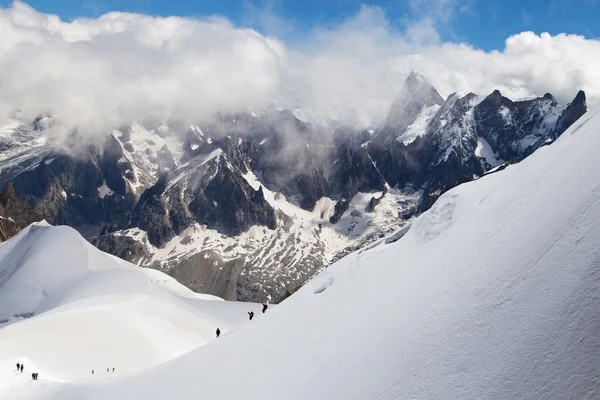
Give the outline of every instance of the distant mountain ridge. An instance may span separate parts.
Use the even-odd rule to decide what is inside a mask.
[[[288,296],[314,274],[345,253],[401,228],[419,213],[429,208],[442,193],[459,184],[476,179],[503,163],[521,159],[554,140],[587,111],[584,91],[580,91],[572,102],[563,107],[549,94],[530,100],[512,101],[496,91],[485,97],[455,93],[444,99],[423,74],[412,72],[391,106],[385,121],[372,132],[346,126],[330,131],[298,119],[286,110],[257,115],[250,112],[233,115],[218,115],[214,120],[182,130],[167,124],[132,124],[114,129],[102,146],[90,145],[83,156],[75,157],[56,151],[44,143],[48,116],[32,122],[10,121],[0,133],[0,185],[13,184],[15,195],[46,216],[51,223],[72,225],[101,249],[141,265],[163,270],[193,289],[229,299],[276,302]]]

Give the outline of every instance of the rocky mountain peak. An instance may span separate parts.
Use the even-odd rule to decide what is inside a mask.
[[[389,111],[382,130],[377,135],[379,140],[386,142],[390,140],[398,139],[407,142],[415,139],[410,134],[408,138],[401,138],[407,131],[417,120],[422,119],[426,120],[433,115],[442,104],[444,104],[444,99],[425,76],[419,72],[413,71],[406,79],[400,92],[394,100]]]
[[[413,70],[408,76],[405,80],[404,85],[408,87],[412,87],[427,86],[433,87],[433,86],[426,76],[419,71],[417,70]]]
[[[390,113],[409,102],[414,103],[419,103],[424,106],[441,105],[445,101],[429,80],[421,73],[417,71],[412,71],[404,82],[401,91],[395,99],[390,109]]]
[[[497,89],[496,89],[489,95],[480,103],[481,107],[496,110],[503,106],[509,109],[513,109],[513,102],[507,98],[503,96],[501,92]]]
[[[577,94],[573,101],[569,103],[558,119],[554,133],[554,139],[558,138],[563,132],[583,115],[587,112],[586,96],[584,91],[580,90]]]

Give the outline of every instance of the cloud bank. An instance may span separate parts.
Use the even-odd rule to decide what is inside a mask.
[[[392,26],[381,8],[365,6],[352,18],[337,26],[315,29],[292,46],[277,38],[262,35],[254,30],[235,26],[228,20],[218,17],[199,19],[174,17],[162,18],[137,14],[112,12],[95,19],[76,19],[68,23],[55,16],[38,12],[24,3],[16,1],[10,8],[0,8],[0,119],[12,115],[18,110],[25,118],[33,118],[41,113],[52,114],[69,126],[88,132],[101,132],[121,123],[153,118],[178,118],[185,121],[199,121],[216,113],[269,108],[289,108],[302,118],[318,123],[336,121],[365,127],[375,125],[384,118],[405,77],[414,69],[422,70],[443,95],[456,91],[486,94],[497,88],[513,99],[552,92],[560,102],[570,101],[579,89],[585,89],[591,106],[600,102],[600,41],[563,33],[555,36],[525,32],[508,37],[504,51],[484,52],[465,43],[441,43],[432,19],[426,16],[400,30]]]

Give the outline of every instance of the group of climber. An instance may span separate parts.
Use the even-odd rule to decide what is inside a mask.
[[[268,308],[268,304],[265,303],[263,304],[262,313],[265,313]],[[254,316],[254,312],[253,311],[249,311],[251,312],[248,312],[249,318],[249,320],[252,320]]]
[[[23,373],[24,369],[24,363],[19,363],[19,361],[16,365],[17,368],[17,372]],[[32,380],[38,380],[39,373],[35,372],[33,373],[32,374]]]
[[[263,303],[262,306],[262,313],[265,313],[268,308],[268,304],[267,303]],[[248,312],[249,320],[252,320],[254,316],[254,312],[252,311],[250,311]],[[217,328],[216,332],[216,336],[218,339],[221,333],[221,332],[219,328]]]
[[[19,372],[23,373],[24,369],[24,363],[18,363],[16,364],[17,370],[17,372]],[[32,380],[38,380],[39,374],[40,373],[35,372],[33,373],[32,374]],[[107,373],[111,371],[110,370],[108,367],[106,370]],[[115,368],[113,366],[112,371],[113,372],[115,372]],[[94,374],[96,370],[92,370],[91,373]],[[220,334],[220,331],[217,333]]]
[[[110,370],[108,367],[106,370],[107,374],[108,372],[109,374]],[[112,371],[113,372],[115,372],[115,368],[113,366]],[[95,370],[92,370],[91,373],[94,374],[95,372]]]

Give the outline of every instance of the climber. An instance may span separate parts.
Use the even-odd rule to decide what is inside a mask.
[[[217,328],[216,333],[216,337],[219,338],[221,332],[219,328]]]
[[[255,312],[252,311],[248,312],[249,318],[249,320],[252,320],[254,315],[254,313]]]
[[[262,313],[265,313],[266,309],[267,311],[268,306],[269,305],[265,303],[263,304]]]

